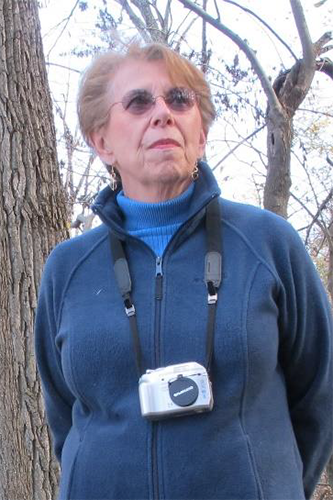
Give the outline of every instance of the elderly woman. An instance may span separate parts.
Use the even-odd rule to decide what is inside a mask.
[[[220,199],[220,190],[210,168],[203,162],[207,133],[215,115],[209,88],[199,69],[164,46],[153,44],[145,47],[131,46],[126,54],[108,53],[96,59],[82,80],[78,105],[81,132],[111,172],[111,184],[99,194],[93,209],[103,222],[99,227],[57,246],[48,259],[41,287],[36,327],[36,351],[44,392],[48,419],[62,471],[59,500],[168,499],[299,500],[310,497],[331,451],[332,427],[331,319],[329,306],[319,278],[297,234],[286,221],[270,212]]]

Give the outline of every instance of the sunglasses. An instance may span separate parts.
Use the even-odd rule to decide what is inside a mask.
[[[192,108],[197,101],[197,94],[193,91],[189,89],[181,87],[173,87],[163,95],[153,96],[153,94],[147,90],[143,89],[135,89],[126,94],[120,102],[113,103],[110,109],[110,111],[115,104],[122,104],[124,110],[134,115],[143,115],[152,109],[155,104],[158,97],[163,98],[169,109],[175,112],[185,112]]]

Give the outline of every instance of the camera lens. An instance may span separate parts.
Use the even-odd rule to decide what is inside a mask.
[[[191,379],[180,375],[177,379],[169,383],[169,392],[171,400],[178,406],[184,407],[192,405],[196,401],[198,397],[199,392],[197,384]]]

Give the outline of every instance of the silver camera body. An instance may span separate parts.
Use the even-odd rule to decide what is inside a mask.
[[[139,380],[139,396],[142,416],[151,420],[156,420],[210,411],[213,409],[213,399],[211,383],[206,369],[201,365],[195,362],[190,362],[169,366],[147,371]]]

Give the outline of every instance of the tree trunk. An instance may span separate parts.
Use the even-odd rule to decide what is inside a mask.
[[[327,471],[328,483],[333,493],[333,455],[332,455],[328,464],[326,471]]]
[[[329,251],[329,257],[327,279],[328,286],[327,286],[331,301],[332,307],[333,305],[333,208],[332,206],[331,213],[331,218],[330,225],[328,231],[329,239],[328,243]],[[332,490],[333,488],[333,462],[332,460],[331,468]]]
[[[0,252],[0,485],[0,500],[54,500],[57,480],[57,468],[51,455],[49,433],[45,424],[42,397],[35,366],[33,344],[33,326],[37,295],[43,264],[51,248],[57,241],[66,237],[66,205],[57,166],[55,135],[50,98],[43,54],[36,0],[1,0],[0,5],[0,230],[1,237]]]
[[[290,161],[292,134],[292,122],[285,111],[277,110],[269,110],[267,117],[267,144],[268,164],[267,173],[264,191],[264,207],[269,210],[278,214],[287,219],[287,211],[290,194],[291,181],[290,166]]]

